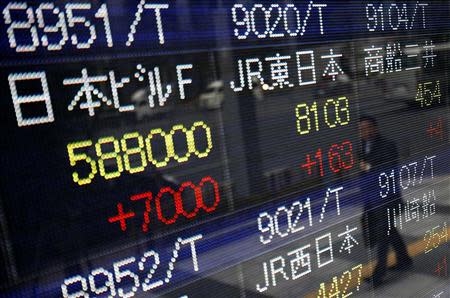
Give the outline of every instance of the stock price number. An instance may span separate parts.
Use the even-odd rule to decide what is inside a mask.
[[[440,81],[438,80],[436,81],[432,81],[418,84],[416,96],[415,101],[420,103],[421,108],[432,106],[436,101],[439,105],[441,102],[441,92]]]
[[[319,298],[338,297],[342,297],[342,298],[351,296],[354,293],[349,291],[351,288],[356,287],[356,290],[359,291],[362,279],[362,275],[363,265],[359,264],[351,269],[344,272],[340,277],[338,276],[333,277],[332,282],[328,285],[321,283],[319,291],[316,297]]]
[[[8,26],[6,31],[10,47],[16,50],[16,52],[36,52],[41,46],[49,51],[62,51],[70,40],[72,45],[79,49],[88,49],[96,42],[99,26],[95,24],[95,19],[103,20],[103,27],[108,47],[113,47],[113,42],[109,16],[107,5],[103,3],[96,12],[90,3],[67,2],[63,9],[50,2],[41,3],[37,8],[30,7],[27,2],[9,2],[3,10],[4,24]],[[88,20],[86,14],[94,15],[92,19]]]
[[[354,164],[353,149],[353,144],[349,141],[345,141],[340,144],[333,144],[329,149],[327,154],[328,162],[328,167],[330,171],[334,173],[338,173],[342,171],[348,170],[352,168]],[[313,167],[318,167],[320,176],[323,177],[325,174],[325,170],[323,152],[320,147],[312,157],[311,154],[307,154],[305,163],[300,166],[307,171],[308,175],[313,175]]]
[[[437,248],[442,244],[444,244],[448,242],[448,232],[447,223],[445,222],[442,227],[439,225],[427,231],[426,232],[424,236],[424,242],[426,243],[424,252],[426,254]],[[441,232],[438,232],[440,228]]]
[[[161,189],[156,196],[151,192],[147,192],[131,196],[130,201],[135,203],[142,202],[145,207],[142,218],[143,218],[141,227],[144,233],[148,232],[151,222],[152,206],[154,197],[154,206],[158,221],[168,225],[174,224],[180,216],[189,219],[194,219],[198,214],[201,208],[206,213],[211,213],[215,211],[220,201],[219,185],[211,176],[204,177],[196,186],[190,181],[182,183],[178,190],[170,187],[165,187]],[[121,230],[125,232],[127,229],[127,224],[126,220],[138,217],[134,211],[124,212],[122,203],[117,203],[117,210],[118,214],[107,219],[111,223],[119,223]],[[173,208],[166,208],[162,201],[164,199],[165,202],[171,202]],[[172,209],[172,215],[167,215],[166,209]],[[212,199],[206,197],[210,197],[213,192]],[[194,205],[191,201],[195,201]]]
[[[204,158],[208,156],[212,149],[211,127],[200,121],[193,124],[189,130],[182,125],[175,125],[168,133],[159,128],[151,130],[145,139],[137,132],[127,133],[119,140],[112,136],[100,138],[94,146],[96,155],[96,158],[89,156],[84,152],[80,152],[80,149],[92,149],[94,143],[90,140],[67,144],[67,148],[70,165],[74,167],[82,164],[88,168],[88,173],[82,176],[79,172],[72,172],[73,181],[80,186],[90,184],[98,173],[107,180],[112,179],[119,178],[124,171],[133,174],[143,172],[149,164],[153,164],[154,167],[159,168],[167,166],[171,160],[180,163],[186,163],[193,155],[199,158]],[[182,154],[176,149],[174,143],[174,136],[179,134],[184,135],[187,146],[187,151]],[[165,156],[157,158],[154,153],[154,145],[158,137],[163,141],[165,149]],[[204,134],[206,141],[206,148],[199,148],[196,138],[200,138],[199,134]]]
[[[337,99],[328,99],[322,106],[316,101],[309,105],[305,103],[298,104],[296,108],[296,114],[297,130],[300,135],[305,135],[314,131],[319,132],[321,129],[328,128],[332,129],[350,124],[350,112],[349,101],[347,97],[340,97]]]
[[[103,266],[92,270],[87,278],[81,275],[75,275],[65,279],[61,285],[62,298],[114,297],[129,298],[136,296],[152,296],[149,292],[174,283],[173,279],[175,275],[180,274],[180,270],[174,270],[178,267],[177,263],[182,252],[191,253],[187,260],[192,262],[192,270],[185,262],[182,270],[186,273],[196,272],[200,271],[198,258],[197,247],[202,241],[204,235],[198,234],[186,238],[178,237],[174,243],[172,251],[169,247],[158,251],[151,249],[139,256],[131,256],[114,262],[111,267],[107,266]],[[171,258],[168,260],[162,257],[163,252],[171,252]]]

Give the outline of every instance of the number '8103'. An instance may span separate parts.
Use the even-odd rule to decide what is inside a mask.
[[[346,97],[340,97],[337,99],[328,99],[322,106],[316,102],[311,105],[304,103],[299,104],[296,108],[297,130],[300,135],[305,135],[314,131],[318,132],[325,124],[325,127],[332,128],[348,125],[351,119],[350,114],[349,99]],[[323,116],[319,117],[322,113]]]
[[[69,160],[72,167],[83,165],[89,169],[85,176],[76,171],[72,173],[73,181],[80,186],[90,184],[98,173],[107,180],[118,178],[125,171],[132,174],[143,172],[150,163],[159,168],[167,166],[170,161],[174,160],[179,163],[187,162],[193,154],[199,158],[204,158],[208,156],[213,147],[210,127],[201,121],[193,124],[189,130],[182,125],[175,125],[168,133],[159,128],[151,130],[145,139],[137,132],[127,133],[119,140],[112,136],[100,138],[94,146],[95,147],[96,159],[80,151],[82,149],[87,149],[92,148],[93,142],[89,140],[71,143],[67,145]],[[183,133],[186,139],[187,148],[186,152],[180,153],[175,150],[174,137],[175,133]],[[156,158],[153,149],[154,141],[158,137],[164,139],[165,149],[165,156]],[[200,133],[204,133],[206,137],[206,148],[198,150],[194,134],[197,130]]]

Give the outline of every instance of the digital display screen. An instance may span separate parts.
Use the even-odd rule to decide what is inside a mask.
[[[0,155],[0,297],[327,297],[449,297],[450,169],[449,93],[450,1],[410,1],[304,0],[288,1],[218,0],[98,0],[0,1],[0,110],[1,116]]]

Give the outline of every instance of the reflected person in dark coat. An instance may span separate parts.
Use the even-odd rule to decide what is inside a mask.
[[[401,236],[395,227],[388,227],[388,217],[387,208],[398,207],[402,203],[402,199],[400,191],[392,192],[386,197],[382,198],[379,195],[379,186],[377,182],[375,188],[368,186],[364,188],[368,195],[365,200],[362,221],[365,239],[366,244],[372,247],[377,247],[377,264],[371,278],[366,281],[372,282],[374,287],[380,286],[386,273],[389,246],[392,246],[396,254],[397,262],[396,269],[406,270],[412,266],[412,259],[409,257],[406,246]],[[374,180],[378,181],[378,176],[381,172],[393,169],[397,167],[399,158],[397,148],[395,143],[383,137],[378,130],[378,124],[375,118],[368,116],[362,116],[359,121],[359,131],[361,139],[360,164],[360,169],[368,175],[371,186]],[[387,232],[389,228],[389,236]]]

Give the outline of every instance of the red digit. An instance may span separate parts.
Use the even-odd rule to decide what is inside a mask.
[[[201,208],[203,208],[206,212],[210,213],[216,210],[217,207],[220,201],[219,187],[217,182],[212,178],[209,176],[203,178],[199,184],[199,188],[200,190],[198,193],[199,195],[196,200],[201,202]],[[203,197],[201,190],[203,186],[206,182],[208,182],[212,184],[214,188],[214,194],[215,198],[213,206],[209,207],[204,204]]]
[[[353,167],[354,163],[353,154],[353,150],[352,143],[349,141],[345,141],[342,145],[343,149],[345,153],[344,155],[348,157],[350,159],[348,163],[344,163],[346,162],[342,161],[342,168],[345,169],[349,169]],[[344,149],[347,147],[349,149]]]
[[[169,219],[165,218],[162,212],[161,205],[161,201],[160,203],[162,196],[166,193],[170,193],[174,202],[175,206],[175,210],[176,208],[176,193],[172,188],[168,187],[164,188],[162,188],[156,197],[155,202],[157,213],[159,220],[163,222],[168,225],[175,223],[178,217],[178,213],[176,212],[175,212],[173,217]]]
[[[329,166],[331,170],[335,173],[337,173],[341,171],[342,164],[341,157],[340,153],[338,152],[343,150],[342,146],[336,145],[338,144],[333,144],[330,149],[328,153]],[[337,166],[335,166],[335,160],[337,157]]]
[[[146,199],[145,202],[145,207],[144,216],[143,214],[144,221],[142,225],[142,228],[143,232],[148,232],[148,227],[150,223],[150,216],[151,208],[150,203],[152,199],[152,194],[151,192],[147,192],[145,193],[139,194],[131,196],[130,199],[132,201],[137,201],[142,199]]]
[[[183,215],[187,218],[192,218],[196,216],[198,212],[200,204],[198,198],[200,192],[200,197],[201,195],[201,190],[192,183],[192,182],[188,181],[183,183],[176,194],[175,200],[177,213]],[[196,199],[196,208],[190,213],[189,213],[184,210],[182,197],[183,191],[188,187],[194,190],[194,192]]]
[[[307,169],[307,171],[308,175],[312,175],[312,169],[317,163],[316,161],[312,161],[311,159],[311,155],[309,154],[307,154],[306,159],[307,159],[305,164],[301,165],[302,168]],[[319,148],[319,150],[318,153],[320,150]],[[316,156],[317,158],[317,155]]]
[[[317,152],[315,156],[316,158],[319,162],[319,168],[320,176],[323,177],[324,175],[323,163],[322,152],[320,148],[317,151]]]

